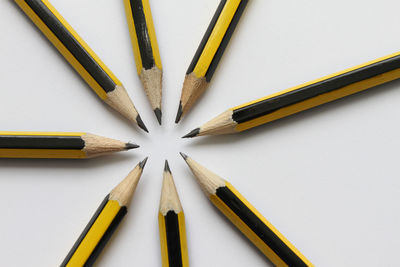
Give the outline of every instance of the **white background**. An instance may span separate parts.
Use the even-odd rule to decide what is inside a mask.
[[[399,0],[340,0],[332,1],[310,0],[251,0],[217,70],[209,89],[180,125],[173,124],[178,105],[184,74],[218,4],[219,0],[150,0],[164,69],[163,127],[159,127],[137,77],[122,0],[52,0],[53,4],[124,84],[135,103],[150,131],[148,135],[133,127],[100,101],[93,92],[11,0],[0,0],[0,130],[65,131],[84,131],[140,144],[141,148],[131,152],[89,160],[0,160],[0,266],[56,266],[60,264],[106,194],[146,155],[150,158],[127,215],[97,261],[97,266],[161,266],[157,216],[164,159],[169,159],[186,216],[190,266],[264,266],[270,263],[211,206],[197,185],[191,173],[177,153],[182,151],[229,181],[316,266],[397,266],[400,246],[400,218],[399,123],[400,81],[394,82],[238,135],[183,140],[179,137],[228,108],[304,82],[396,52],[400,49],[399,26]]]

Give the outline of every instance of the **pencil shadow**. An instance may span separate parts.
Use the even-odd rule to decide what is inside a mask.
[[[386,93],[392,90],[398,90],[400,87],[400,79],[386,84],[378,86],[344,98],[304,111],[279,120],[268,123],[243,132],[227,135],[208,136],[202,137],[198,137],[187,145],[195,147],[200,146],[208,146],[229,145],[236,142],[242,142],[247,139],[263,135],[267,136],[276,131],[278,131],[282,128],[302,123],[306,120],[310,120],[317,116],[325,116],[326,113],[330,111],[351,105],[357,101],[364,101],[368,99],[373,98]]]
[[[133,223],[130,220],[134,218],[130,218],[127,215],[136,213],[135,211],[136,207],[135,202],[135,198],[144,198],[140,196],[137,196],[142,192],[144,193],[146,189],[142,188],[137,188],[134,194],[130,204],[128,206],[128,212],[126,216],[125,217],[120,223],[104,247],[97,259],[94,265],[95,266],[97,265],[96,262],[102,262],[102,258],[106,256],[105,255],[114,242],[118,242],[118,238],[120,238],[121,234],[121,232],[125,231],[123,230],[129,227],[128,225]],[[139,182],[138,187],[146,187],[146,183],[144,182]],[[143,174],[140,180],[142,180],[146,181],[146,173],[143,173]]]
[[[229,228],[236,232],[239,239],[238,242],[245,242],[247,243],[254,248],[256,252],[267,264],[267,266],[274,266],[265,256],[262,252],[258,250],[252,242],[244,236],[242,232],[236,228],[228,218],[221,214],[221,212],[209,201],[208,200],[208,205],[213,208],[208,209],[214,214],[209,216],[214,216],[214,218],[220,218],[225,221]],[[193,174],[189,169],[190,168],[186,168],[184,176],[187,177],[191,177],[194,183],[195,181],[196,179]],[[200,187],[198,187],[198,190],[201,191]],[[203,191],[199,193],[203,194]]]
[[[78,76],[81,86],[87,88],[88,92],[87,94],[94,95],[92,96],[98,99],[97,104],[101,105],[108,109],[109,111],[116,120],[120,120],[127,125],[132,128],[141,135],[145,135],[139,127],[125,118],[118,112],[112,108],[102,101],[92,89],[80,75],[72,66],[72,65],[67,62],[65,58],[49,40],[44,35],[39,28],[34,25],[34,24],[21,8],[16,4],[14,0],[8,0],[9,3],[14,7],[16,11],[20,14],[21,18],[28,22],[33,30],[37,32],[38,36],[43,39],[45,44],[49,50],[64,63],[69,70],[74,75]],[[81,90],[80,88],[76,90]]]
[[[32,169],[36,168],[59,169],[77,169],[96,168],[100,168],[107,165],[115,164],[119,162],[124,162],[131,161],[137,158],[136,154],[125,152],[128,154],[123,154],[107,155],[96,158],[88,159],[0,159],[0,170],[5,168],[10,169]]]
[[[42,32],[31,20],[20,7],[16,4],[15,0],[8,0],[8,1],[20,15],[21,19],[26,21],[31,27],[33,31],[37,32],[38,36],[41,36],[38,38],[42,38],[45,41],[43,45],[46,45],[49,50],[54,54],[54,56],[59,58],[59,59],[65,63],[66,59],[64,57],[57,49],[47,38]],[[75,69],[68,63],[65,64],[68,65],[70,71],[76,73]],[[81,78],[81,83],[86,85],[87,86],[86,82]]]
[[[215,215],[216,216],[220,217],[226,224],[228,228],[237,233],[237,236],[239,240],[236,241],[241,242],[247,243],[250,247],[251,245],[255,251],[258,255],[258,256],[264,260],[267,265],[265,266],[275,266],[256,246],[245,236],[244,235],[239,229],[235,227],[232,223],[227,217],[223,216],[219,210],[211,204],[209,205],[213,206],[213,209],[212,210],[214,211]]]
[[[119,242],[114,240],[119,238],[119,233],[126,223],[126,218],[120,222],[120,223],[117,228],[108,241],[105,245],[101,252],[98,256],[93,266],[97,266],[96,262],[97,263],[102,262],[102,260],[109,249],[110,245],[111,247],[113,242]]]

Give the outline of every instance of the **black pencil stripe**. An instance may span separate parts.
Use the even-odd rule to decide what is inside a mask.
[[[248,1],[249,0],[242,0],[238,7],[232,20],[229,26],[213,59],[205,76],[208,83],[209,82],[210,82],[220,61],[229,42],[243,13],[247,5]]]
[[[323,94],[331,92],[361,81],[378,76],[380,75],[400,68],[400,56],[395,56],[388,59],[360,68],[307,86],[258,102],[251,105],[234,110],[232,118],[238,123],[242,123],[271,113],[280,109],[303,101]]]
[[[120,209],[107,230],[99,242],[86,262],[84,266],[89,267],[93,265],[103,249],[107,243],[110,239],[112,235],[115,231],[122,220],[127,213],[127,209],[125,206]]]
[[[300,258],[268,227],[228,188],[226,187],[221,187],[217,189],[216,195],[238,216],[258,237],[282,259],[288,266],[307,266],[307,264]]]
[[[214,15],[202,40],[188,69],[186,74],[189,74],[193,72],[202,53],[204,48],[206,45],[212,32],[221,13],[226,4],[227,0],[221,0],[221,1]]]
[[[67,29],[47,7],[41,0],[24,0],[27,4],[51,31],[63,44],[68,50],[80,63],[86,70],[96,81],[106,93],[113,91],[115,89],[116,85],[110,76],[109,76],[89,53]]]
[[[167,241],[168,255],[169,263],[169,267],[182,267],[183,265],[182,260],[182,256],[180,240],[179,223],[178,215],[173,211],[169,211],[164,218],[165,218],[166,235]]]
[[[5,149],[52,149],[75,150],[82,150],[85,146],[85,142],[81,137],[77,136],[5,136],[0,136],[0,148]]]
[[[61,267],[65,267],[67,265],[71,258],[74,254],[76,250],[79,246],[98,217],[106,205],[109,200],[109,195],[107,195],[101,204],[98,208],[85,228],[79,237],[64,260],[61,265]]]
[[[153,68],[155,64],[154,56],[150,38],[148,31],[145,15],[144,13],[142,0],[130,0],[131,8],[138,42],[142,63],[143,68],[147,70]]]

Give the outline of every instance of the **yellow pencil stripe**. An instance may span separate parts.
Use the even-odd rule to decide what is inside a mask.
[[[278,236],[280,240],[284,242],[290,249],[292,251],[300,258],[309,266],[312,266],[312,263],[306,259],[296,247],[292,244],[265,218],[235,189],[229,182],[226,182],[226,185],[229,190],[234,193],[234,195],[240,199],[246,206],[248,208],[263,222],[266,226]]]
[[[169,267],[168,250],[167,242],[166,229],[165,222],[165,218],[162,213],[159,212],[158,218],[159,222],[159,227],[160,241],[161,253],[162,263],[162,267]]]
[[[26,131],[28,132],[20,131],[0,131],[0,137],[1,135],[20,136],[82,136],[86,134],[87,133],[79,132],[32,132]]]
[[[47,149],[0,149],[0,158],[42,158],[51,159],[49,158],[58,159],[81,159],[86,158],[86,153],[81,150],[77,150]]]
[[[113,200],[109,200],[104,208],[78,247],[68,263],[67,267],[85,266],[84,265],[103,236],[109,227],[121,208],[118,202]]]
[[[149,0],[142,0],[143,9],[145,17],[148,32],[152,48],[153,56],[156,65],[160,70],[162,69],[162,65],[159,50],[154,24],[150,6]]]
[[[400,78],[400,68],[362,81],[361,81],[331,92],[323,94],[289,106],[280,109],[276,111],[261,117],[236,125],[235,130],[238,131],[242,131],[291,115],[335,100],[345,97],[379,85],[395,80]]]
[[[86,158],[86,153],[81,150],[73,150],[51,149],[0,149],[0,158],[58,158],[62,158],[77,159]],[[0,131],[0,136],[56,136],[81,137],[87,133],[71,132],[36,132],[4,131]]]
[[[48,0],[42,0],[42,1],[49,9],[68,30],[74,37],[84,48],[90,55],[99,65],[107,74],[114,82],[115,84],[120,85],[121,85],[121,83],[117,78],[111,71],[101,60],[97,55],[88,45],[77,33],[61,15],[50,3]]]
[[[140,75],[142,71],[143,67],[142,62],[140,51],[135,27],[134,22],[130,0],[124,0],[124,3],[127,20],[133,51],[138,75]]]
[[[107,99],[107,94],[101,87],[79,62],[69,51],[53,33],[45,24],[25,2],[24,0],[15,0],[16,2],[32,21],[65,58],[89,85],[102,100]]]
[[[242,0],[228,0],[220,15],[210,36],[195,67],[193,73],[199,78],[204,77],[206,74],[211,63],[227,31],[241,1]]]
[[[189,267],[188,251],[187,244],[186,230],[184,213],[183,212],[179,212],[178,215],[179,230],[180,238],[181,251],[182,259],[182,266],[185,267]]]
[[[334,77],[339,76],[352,71],[380,62],[393,57],[398,56],[400,55],[400,52],[396,52],[396,53],[380,58],[371,61],[364,64],[359,65],[330,75],[299,85],[273,94],[267,96],[235,107],[232,109],[234,110],[238,109],[254,104],[265,100],[271,98],[284,94],[288,92],[296,90],[310,85],[318,83],[322,81],[330,79]]]
[[[250,229],[231,209],[220,199],[215,195],[211,195],[210,198],[211,202],[235,225],[262,253],[276,266],[282,267],[288,265],[270,248]]]

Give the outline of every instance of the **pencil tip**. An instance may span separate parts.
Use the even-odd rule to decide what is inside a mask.
[[[140,116],[141,115],[137,115],[136,120],[137,123],[139,127],[148,133],[150,132],[148,130],[143,122],[143,121]]]
[[[198,136],[200,132],[200,128],[197,128],[191,131],[191,132],[181,138],[192,138]]]
[[[142,169],[144,169],[145,166],[147,162],[148,158],[147,156],[144,160],[139,163],[139,167]]]
[[[182,156],[185,161],[187,160],[188,156],[185,154],[181,152],[180,153],[181,157]]]
[[[141,147],[139,145],[132,143],[126,143],[125,148],[127,150],[135,149]]]
[[[183,113],[182,108],[182,102],[180,102],[176,118],[175,123],[179,123],[179,122],[181,119]]]
[[[162,124],[162,113],[160,109],[158,108],[157,108],[153,110],[155,111],[154,112],[160,125]]]
[[[169,168],[168,160],[165,160],[165,164],[164,171],[167,172],[171,173],[170,166]]]

